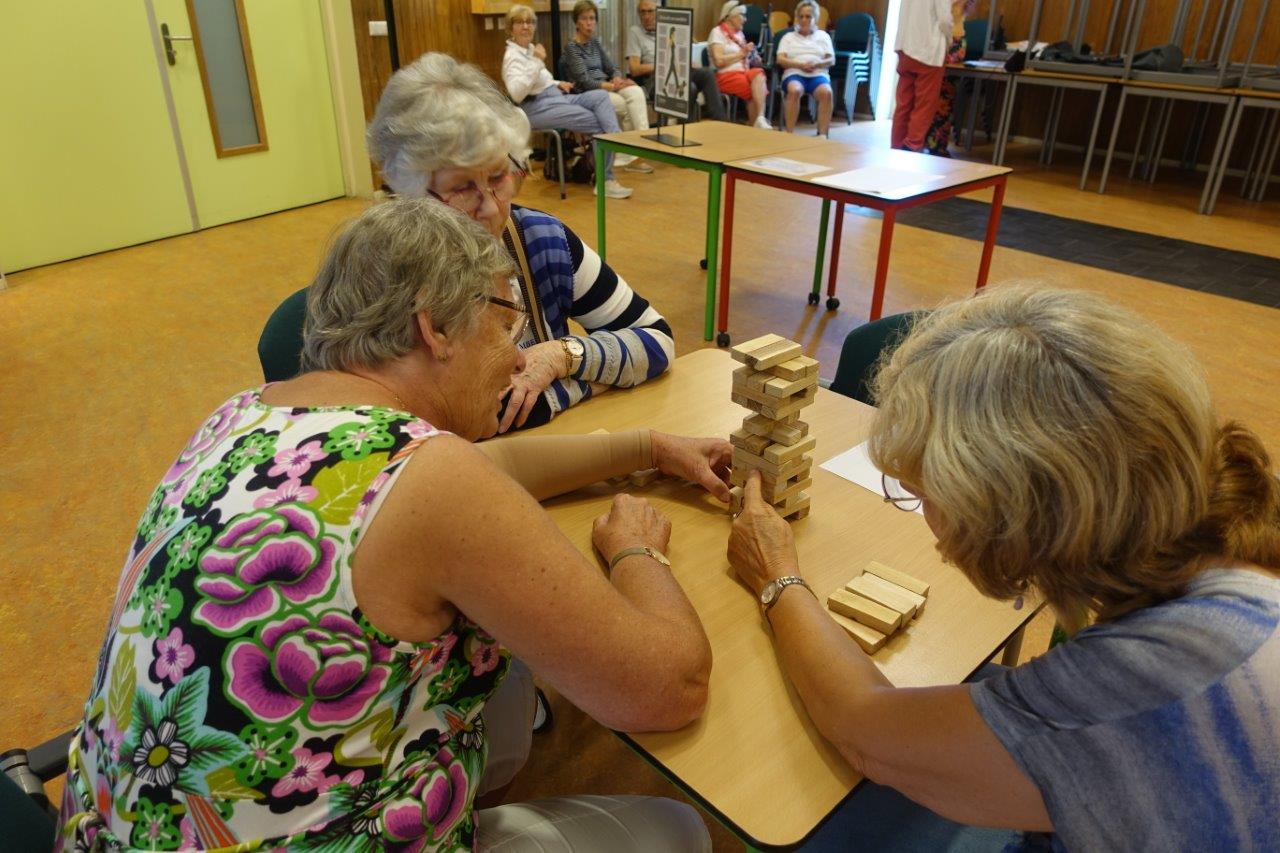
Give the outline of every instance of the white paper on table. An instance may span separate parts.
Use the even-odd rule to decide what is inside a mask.
[[[852,482],[882,497],[883,493],[882,473],[869,458],[866,441],[846,451],[833,457],[821,464],[821,468]],[[923,515],[922,508],[916,508],[915,512]]]
[[[855,192],[877,195],[890,195],[911,187],[946,181],[945,176],[936,175],[899,169],[876,166],[847,171],[812,179],[812,183],[825,185]]]
[[[805,176],[827,171],[831,168],[823,165],[806,163],[787,158],[777,157],[765,157],[745,161],[748,165],[767,170],[795,176]]]

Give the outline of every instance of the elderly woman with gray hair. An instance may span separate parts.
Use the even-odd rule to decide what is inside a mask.
[[[599,850],[710,849],[705,826],[691,807],[651,797],[580,797],[475,810],[476,793],[506,780],[489,776],[488,703],[512,673],[513,654],[600,723],[619,730],[674,730],[696,718],[704,707],[711,655],[698,618],[664,562],[671,524],[643,500],[621,494],[593,526],[593,541],[609,568],[602,573],[558,530],[536,500],[652,465],[726,496],[727,442],[638,432],[576,437],[523,436],[475,445],[499,428],[499,393],[525,360],[517,345],[529,318],[504,247],[480,225],[435,201],[413,198],[373,206],[336,237],[310,290],[302,376],[234,394],[206,420],[164,475],[139,523],[122,577],[84,718],[71,749],[60,839],[61,849],[230,849]]]
[[[519,344],[524,354],[523,368],[510,377],[508,401],[499,424],[499,432],[547,422],[558,413],[605,390],[635,386],[665,372],[675,352],[671,329],[664,317],[561,221],[546,213],[511,204],[525,175],[529,132],[528,118],[481,70],[439,53],[428,53],[396,72],[388,83],[367,134],[370,154],[381,166],[384,180],[399,197],[426,197],[459,210],[502,239],[515,265],[517,285],[533,316]],[[587,334],[571,334],[569,319],[579,322]],[[290,372],[266,378],[288,378]]]
[[[822,834],[835,844],[853,837],[868,849],[1004,849],[1005,842],[1054,850],[1280,850],[1280,496],[1280,488],[1258,436],[1236,423],[1218,424],[1202,373],[1190,354],[1157,329],[1115,305],[1087,293],[1006,286],[940,309],[917,324],[879,371],[869,455],[885,475],[885,500],[906,511],[920,508],[941,554],[986,595],[1007,600],[1032,591],[1077,625],[1085,612],[1095,622],[1036,659],[967,685],[896,689],[805,589],[791,530],[763,500],[754,474],[728,544],[730,562],[753,591],[779,592],[762,596],[782,664],[817,727],[860,774],[905,794],[925,810],[870,785],[871,806],[860,804],[861,791]],[[962,824],[1055,834],[1021,840],[1008,831],[966,829]]]
[[[536,33],[536,15],[530,6],[513,3],[505,18],[509,35],[502,64],[503,83],[512,99],[526,114],[533,130],[561,129],[589,134],[614,133],[620,130],[618,118],[608,92],[599,88],[574,94],[572,82],[555,80],[547,69],[545,48],[533,40]],[[609,198],[628,198],[633,191],[616,181],[613,169],[614,155],[607,151],[604,189]]]

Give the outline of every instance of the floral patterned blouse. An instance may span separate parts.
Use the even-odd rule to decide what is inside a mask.
[[[445,633],[427,643],[402,643],[374,629],[357,608],[351,584],[352,556],[378,495],[415,449],[438,431],[410,414],[379,407],[273,408],[259,403],[261,388],[233,396],[200,427],[156,488],[142,516],[123,572],[85,713],[71,749],[59,844],[65,849],[467,850],[473,846],[472,801],[488,753],[479,712],[507,672],[511,656],[480,628],[461,615]]]

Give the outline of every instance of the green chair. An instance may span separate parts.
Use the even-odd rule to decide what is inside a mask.
[[[874,405],[870,384],[874,376],[874,370],[884,352],[891,351],[906,336],[912,325],[926,313],[917,311],[885,316],[854,329],[847,335],[843,344],[836,372],[830,387],[834,391],[869,405]]]
[[[290,379],[301,373],[302,336],[308,289],[304,287],[286,298],[274,311],[268,319],[259,338],[258,353],[265,381],[272,382]]]

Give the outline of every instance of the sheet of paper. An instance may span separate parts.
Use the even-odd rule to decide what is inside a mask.
[[[748,165],[775,172],[797,176],[805,176],[822,172],[828,171],[830,167],[821,165],[806,163],[782,157],[764,157],[745,161]]]
[[[811,182],[850,191],[878,195],[895,195],[908,188],[928,185],[944,181],[945,177],[924,173],[877,166],[862,168],[814,178]]]
[[[863,442],[847,451],[831,458],[820,466],[824,469],[883,497],[882,473],[869,458],[867,450],[867,443]],[[915,512],[922,514],[922,508],[917,508]]]

